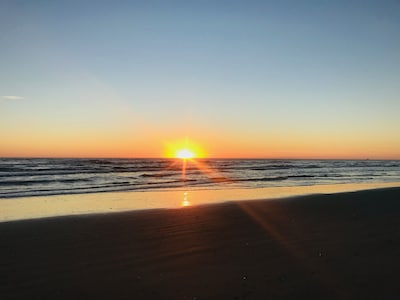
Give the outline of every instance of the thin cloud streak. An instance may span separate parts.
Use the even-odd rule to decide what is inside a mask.
[[[12,95],[8,95],[6,96],[2,96],[2,98],[9,100],[20,100],[24,99],[24,97]]]

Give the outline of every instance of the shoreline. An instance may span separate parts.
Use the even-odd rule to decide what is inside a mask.
[[[400,292],[397,280],[400,269],[400,187],[333,194],[300,196],[272,201],[240,201],[187,207],[183,209],[164,209],[48,218],[0,223],[0,279],[0,293],[6,299],[56,299],[91,298],[107,299],[116,298],[147,299],[395,299]]]
[[[200,190],[190,189],[180,189],[164,191],[136,191],[62,195],[7,198],[0,199],[0,224],[4,222],[55,217],[74,215],[81,215],[100,214],[159,209],[173,209],[188,206],[196,206],[236,201],[271,200],[317,194],[332,194],[364,190],[400,187],[400,182],[388,182],[386,183],[368,183],[323,185],[278,187],[236,189],[204,189]]]

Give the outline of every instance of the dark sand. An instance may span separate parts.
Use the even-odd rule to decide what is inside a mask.
[[[0,299],[83,299],[87,298],[122,299],[400,299],[400,188],[392,188],[341,194],[310,196],[282,200],[237,202],[172,210],[159,210],[101,215],[64,217],[0,223]]]

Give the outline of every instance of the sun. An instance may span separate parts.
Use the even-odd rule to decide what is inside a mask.
[[[177,157],[175,158],[186,159],[190,159],[195,157],[195,153],[192,151],[186,148],[178,150],[177,149],[175,156]]]
[[[186,139],[171,141],[165,141],[165,151],[163,156],[167,158],[176,158],[184,160],[203,158],[207,156],[205,151],[200,147],[198,143],[192,141],[186,138]]]

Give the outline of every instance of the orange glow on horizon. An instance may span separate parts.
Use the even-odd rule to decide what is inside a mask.
[[[290,137],[272,135],[264,139],[248,136],[209,136],[196,132],[196,136],[201,143],[183,139],[162,141],[159,135],[149,134],[145,138],[132,137],[130,132],[120,132],[120,134],[102,134],[90,131],[82,131],[76,135],[69,132],[50,133],[43,130],[38,134],[28,131],[15,134],[8,133],[1,136],[0,157],[73,157],[78,158],[91,157],[102,158],[178,158],[177,152],[183,149],[193,152],[195,159],[208,158],[234,158],[319,159],[400,159],[400,141],[383,137],[376,142],[365,137],[331,136],[324,137],[312,136]]]

